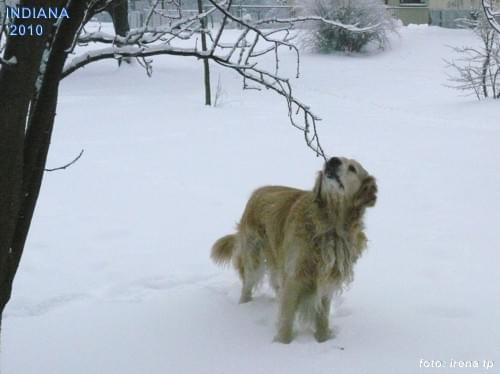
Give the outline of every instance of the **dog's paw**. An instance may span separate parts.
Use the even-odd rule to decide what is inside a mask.
[[[293,339],[293,335],[290,333],[279,333],[274,337],[273,342],[276,342],[284,344],[290,344]]]
[[[252,301],[252,296],[250,295],[241,295],[239,302],[241,304],[247,303],[251,301]]]
[[[331,339],[334,337],[332,330],[328,329],[326,330],[316,331],[314,335],[315,338],[318,343],[321,343]]]

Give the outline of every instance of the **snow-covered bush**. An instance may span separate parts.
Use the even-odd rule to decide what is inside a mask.
[[[327,53],[335,51],[350,52],[358,52],[370,44],[382,49],[388,44],[388,34],[395,31],[396,22],[389,14],[382,0],[302,0],[301,7],[304,14],[317,16],[327,20],[335,21],[365,29],[365,31],[352,31],[334,26],[326,22],[310,22],[302,38],[304,47],[311,50],[322,53]]]
[[[496,99],[500,99],[500,36],[490,24],[483,12],[473,12],[470,19],[465,19],[459,20],[463,27],[470,28],[480,41],[480,47],[456,47],[452,49],[457,53],[457,57],[450,61],[446,61],[449,67],[453,69],[453,73],[449,75],[449,80],[453,83],[451,87],[461,90],[473,92],[479,100],[490,97]]]

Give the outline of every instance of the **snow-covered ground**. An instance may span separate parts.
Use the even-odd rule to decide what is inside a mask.
[[[215,239],[232,231],[253,188],[269,183],[310,188],[321,161],[304,145],[302,134],[289,125],[283,100],[270,92],[240,91],[241,79],[229,71],[213,68],[214,83],[219,75],[225,92],[221,107],[203,107],[201,61],[183,58],[156,58],[154,77],[149,80],[139,66],[118,68],[114,62],[97,63],[68,77],[62,84],[56,127],[48,167],[64,164],[85,148],[83,158],[69,170],[47,174],[30,236],[2,328],[2,374],[16,374],[297,373],[386,374],[486,372],[486,368],[459,369],[460,360],[496,361],[489,373],[500,373],[500,102],[479,102],[447,88],[443,59],[451,56],[448,46],[476,43],[467,31],[412,26],[401,29],[390,50],[375,55],[354,57],[302,55],[302,78],[294,82],[297,95],[322,117],[320,135],[327,154],[354,157],[379,179],[379,204],[366,215],[369,249],[359,262],[351,289],[336,301],[331,317],[337,337],[323,344],[316,343],[309,332],[302,330],[291,345],[272,344],[277,307],[273,294],[265,286],[252,303],[238,305],[239,281],[233,269],[219,269],[209,261],[209,250]],[[439,360],[448,368],[420,369],[422,360]]]

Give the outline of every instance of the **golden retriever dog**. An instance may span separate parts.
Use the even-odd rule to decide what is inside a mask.
[[[352,159],[332,157],[324,165],[323,170],[319,172],[312,191],[308,191],[282,186],[268,186],[257,189],[249,199],[235,234],[224,236],[213,245],[211,256],[215,263],[222,264],[232,261],[242,280],[241,303],[250,302],[253,290],[267,272],[270,282],[276,292],[279,303],[278,329],[275,341],[289,343],[293,338],[293,327],[297,314],[314,323],[316,341],[322,342],[332,337],[329,322],[331,298],[335,291],[339,291],[353,279],[353,266],[366,247],[367,240],[364,232],[363,217],[366,208],[375,206],[377,189],[375,180],[359,163]]]

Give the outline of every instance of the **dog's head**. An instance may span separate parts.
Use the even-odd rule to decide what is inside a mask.
[[[329,196],[351,201],[355,204],[366,206],[371,206],[375,205],[376,199],[377,187],[374,179],[357,161],[341,157],[333,157],[324,163],[323,169],[319,174],[315,187],[316,198],[321,199],[322,197]]]

